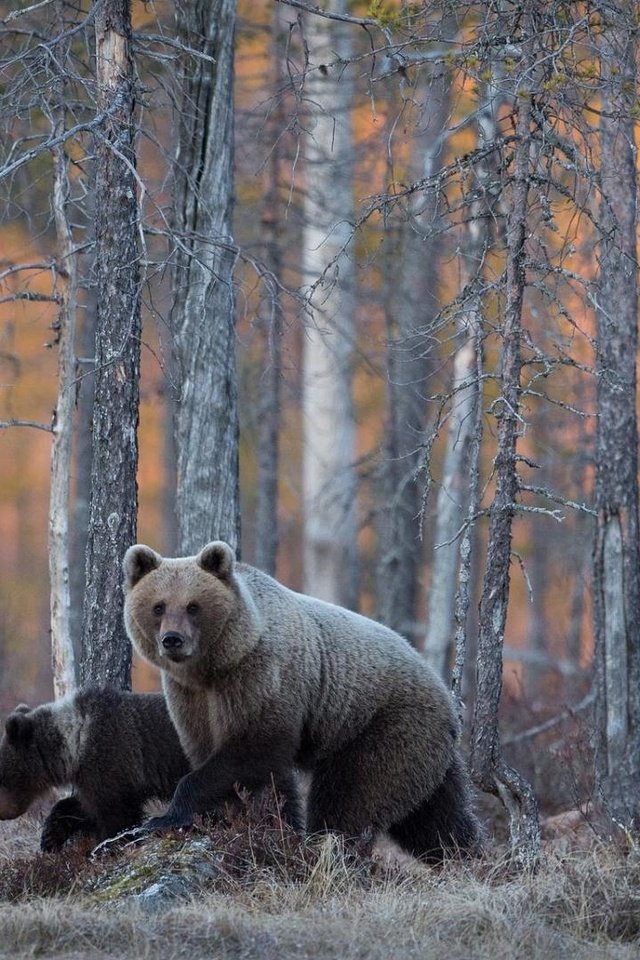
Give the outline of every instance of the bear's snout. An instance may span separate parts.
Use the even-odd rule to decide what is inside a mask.
[[[190,653],[185,649],[186,639],[184,635],[176,631],[166,631],[160,638],[164,654],[167,658],[175,662],[179,662],[186,659]]]
[[[177,649],[183,646],[185,641],[183,636],[179,633],[172,631],[170,631],[163,634],[161,641],[164,648],[168,651]]]

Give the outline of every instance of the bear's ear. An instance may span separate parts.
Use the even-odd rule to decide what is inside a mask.
[[[32,738],[34,729],[34,721],[27,713],[23,712],[18,709],[7,718],[5,726],[7,741],[13,745],[27,746]]]
[[[126,589],[131,590],[142,578],[153,570],[158,568],[162,561],[162,557],[150,548],[142,544],[135,544],[126,551],[123,561],[123,569],[125,577],[125,585]]]
[[[224,581],[229,580],[232,574],[235,560],[235,556],[231,547],[226,543],[222,541],[213,541],[206,545],[196,557],[197,564],[205,571]]]

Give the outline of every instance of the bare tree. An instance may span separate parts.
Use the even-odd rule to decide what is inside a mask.
[[[347,64],[350,53],[350,31],[341,22],[312,16],[305,19],[305,39],[310,54],[305,83],[304,152],[306,164],[306,182],[304,202],[303,274],[309,289],[309,321],[306,326],[303,355],[303,404],[304,572],[305,589],[317,597],[355,608],[358,601],[357,530],[355,455],[355,420],[352,393],[354,318],[354,276],[351,251],[347,249],[353,230],[352,164],[353,152],[350,109],[351,85]],[[347,0],[330,0],[329,12],[339,15],[347,13]]]
[[[476,678],[476,696],[472,730],[471,768],[475,782],[484,790],[499,795],[509,812],[512,850],[521,863],[535,863],[540,843],[537,803],[532,788],[519,773],[507,764],[501,754],[498,725],[498,710],[502,686],[502,651],[509,598],[512,530],[519,494],[517,467],[517,445],[521,426],[522,314],[525,285],[525,246],[529,208],[532,85],[536,27],[535,10],[532,4],[523,20],[523,59],[529,67],[516,91],[515,143],[513,153],[513,176],[506,228],[506,266],[504,320],[502,324],[500,392],[493,406],[497,422],[497,449],[494,463],[495,492],[489,511],[489,536],[480,609]]]
[[[129,0],[96,0],[95,9],[97,107],[102,119],[96,139],[96,244],[97,304],[90,513],[86,560],[86,582],[83,629],[84,646],[80,666],[80,682],[111,682],[122,688],[130,688],[131,650],[122,622],[121,562],[125,549],[136,540],[137,502],[136,470],[140,353],[140,293],[137,184],[135,168],[135,76],[131,45],[131,22]]]
[[[626,825],[640,815],[640,559],[638,520],[637,389],[636,383],[638,298],[636,153],[637,31],[631,24],[635,4],[596,4],[602,18],[598,41],[602,60],[601,191],[599,269],[600,279],[597,306],[597,398],[596,481],[597,530],[594,561],[594,620],[597,654],[598,726],[596,740],[596,770],[599,798],[613,817]]]
[[[58,246],[56,277],[56,290],[60,306],[57,324],[58,370],[58,399],[52,426],[51,477],[49,513],[49,549],[52,668],[55,697],[62,697],[74,689],[76,680],[75,657],[71,616],[69,511],[71,500],[72,436],[76,389],[75,339],[78,286],[76,255],[68,210],[69,191],[68,159],[63,144],[59,143],[53,150],[53,207]],[[58,0],[56,24],[60,40],[54,47],[56,69],[61,71],[54,81],[55,102],[52,106],[52,135],[59,140],[66,129],[64,73],[68,56],[68,43],[65,39],[65,1]]]
[[[175,297],[172,315],[178,381],[175,420],[177,459],[177,491],[178,549],[181,554],[193,554],[209,540],[222,538],[238,551],[240,546],[237,385],[236,380],[234,302],[232,275],[235,256],[231,237],[233,193],[233,70],[236,0],[181,0],[176,4],[177,30],[180,46],[178,70],[178,140],[174,186]]]

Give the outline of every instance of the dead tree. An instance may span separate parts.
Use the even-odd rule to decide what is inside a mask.
[[[68,208],[70,188],[67,155],[63,144],[59,143],[53,150],[53,208],[58,247],[57,254],[55,288],[59,304],[59,311],[56,323],[56,341],[58,353],[58,398],[52,425],[51,478],[50,490],[48,558],[49,562],[52,668],[55,697],[61,697],[73,691],[76,681],[76,673],[71,616],[70,557],[70,522],[72,451],[72,436],[76,391],[76,369],[75,348],[78,278],[76,255]],[[66,126],[64,71],[56,75],[53,87],[56,102],[52,104],[52,135],[61,140]],[[62,39],[54,46],[56,70],[65,71],[68,55],[68,40]],[[65,36],[65,2],[58,0],[56,26],[60,38]]]
[[[513,177],[506,229],[506,280],[504,318],[501,333],[501,352],[500,393],[492,407],[497,421],[497,449],[494,463],[495,493],[489,511],[489,536],[480,608],[476,676],[476,695],[471,738],[471,767],[474,780],[481,789],[499,796],[509,812],[512,852],[524,864],[534,862],[538,854],[540,838],[537,804],[532,788],[519,773],[506,763],[501,752],[498,724],[498,711],[502,687],[502,653],[509,597],[512,527],[518,499],[517,442],[523,420],[520,411],[520,381],[522,365],[522,311],[525,282],[525,244],[528,210],[531,133],[531,89],[523,83],[516,90],[516,141],[513,158]],[[535,32],[529,22],[530,37]]]
[[[596,644],[597,690],[596,775],[599,798],[611,816],[625,826],[640,816],[640,551],[638,521],[637,390],[636,384],[638,295],[636,151],[637,31],[630,4],[599,4],[602,21],[598,43],[602,66],[601,175],[601,196],[596,360],[597,372],[596,496],[597,524],[594,558],[594,624]]]

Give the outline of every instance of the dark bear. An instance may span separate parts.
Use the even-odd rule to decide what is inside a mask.
[[[5,733],[0,745],[0,819],[13,819],[26,812],[31,804],[51,787],[71,785],[75,793],[55,803],[45,822],[40,846],[45,850],[57,849],[74,834],[90,834],[100,841],[142,821],[144,803],[153,798],[169,800],[178,782],[189,770],[189,764],[168,713],[162,694],[133,694],[106,687],[89,687],[66,698],[31,709],[24,705],[17,707],[6,720]]]
[[[291,591],[257,569],[236,562],[231,547],[216,540],[194,557],[165,559],[144,544],[129,548],[124,560],[126,630],[139,653],[159,668],[169,710],[193,769],[179,783],[166,814],[149,822],[150,830],[190,823],[194,814],[214,811],[225,802],[236,780],[254,787],[286,776],[293,766],[311,771],[307,824],[309,831],[335,830],[352,837],[367,831],[387,831],[406,851],[430,861],[440,861],[447,851],[476,851],[479,841],[479,824],[472,810],[470,782],[458,748],[458,722],[452,698],[438,677],[404,638],[380,624],[345,609]]]

